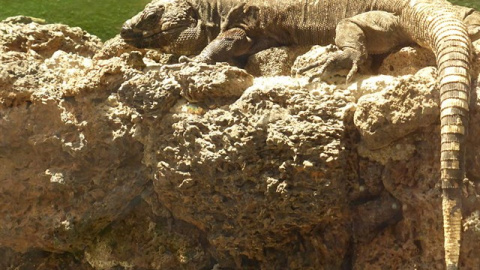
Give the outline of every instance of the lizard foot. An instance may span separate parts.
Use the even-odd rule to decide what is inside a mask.
[[[318,68],[309,79],[310,83],[316,78],[323,78],[330,75],[337,73],[341,70],[349,70],[346,80],[347,83],[351,82],[352,78],[357,72],[359,67],[364,61],[364,60],[360,52],[349,48],[342,50],[338,50],[331,52],[326,53],[322,56],[316,61],[300,68],[291,71],[294,75],[298,75],[304,73],[309,70],[316,68]]]

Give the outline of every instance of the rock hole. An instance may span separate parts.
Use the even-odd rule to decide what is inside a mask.
[[[419,251],[419,253],[422,253],[423,250],[421,241],[419,240],[414,240],[414,244],[417,248]]]

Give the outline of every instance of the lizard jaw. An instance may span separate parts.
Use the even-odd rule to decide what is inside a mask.
[[[158,30],[142,30],[128,27],[128,26],[123,27],[120,34],[123,40],[124,39],[126,43],[131,44],[139,48],[156,48],[161,47],[160,44],[162,43],[161,40],[169,36],[173,36],[177,33],[181,32],[189,26],[185,25],[177,25],[168,27],[161,27],[164,29]]]
[[[123,27],[121,31],[121,37],[125,40],[130,40],[142,38],[149,38],[162,34],[167,34],[177,30],[180,28],[185,28],[188,26],[180,25],[175,25],[177,26],[163,27],[163,25],[161,30],[139,30],[128,27]]]

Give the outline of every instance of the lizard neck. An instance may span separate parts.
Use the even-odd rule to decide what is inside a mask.
[[[224,0],[225,1],[209,0],[188,0],[188,1],[196,11],[203,30],[205,31],[208,43],[209,43],[217,37],[220,32],[221,25],[222,21],[226,18],[228,13],[232,8],[238,4],[238,1]]]

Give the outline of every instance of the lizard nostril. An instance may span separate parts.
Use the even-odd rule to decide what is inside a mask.
[[[124,27],[122,27],[120,34],[122,38],[127,38],[125,37],[131,36],[131,31],[132,33],[131,29]]]
[[[132,37],[134,32],[131,20],[132,19],[128,20],[122,25],[122,27],[120,33],[121,37],[124,38]]]

